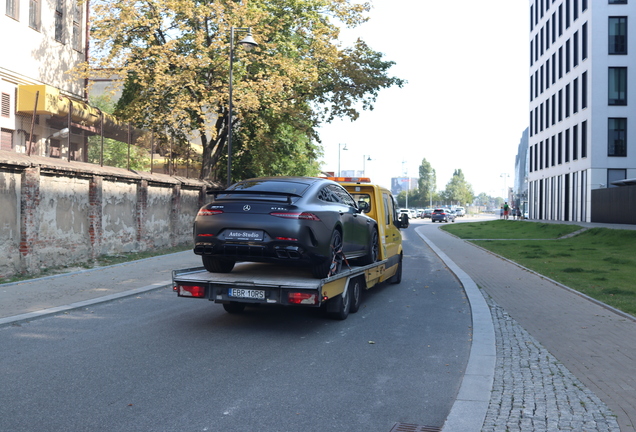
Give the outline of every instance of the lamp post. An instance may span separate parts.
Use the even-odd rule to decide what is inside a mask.
[[[341,175],[340,165],[341,155],[341,150],[348,150],[346,147],[346,143],[344,144],[339,143],[338,158],[338,177],[342,176]],[[343,147],[345,148],[342,148]]]
[[[372,161],[371,157],[368,155],[363,155],[363,167],[362,174],[363,178],[365,176],[366,168],[366,161]]]
[[[230,43],[230,56],[229,79],[229,105],[227,131],[228,161],[227,162],[227,186],[231,186],[232,150],[232,130],[233,90],[233,73],[234,51],[234,36],[235,32],[247,32],[247,36],[238,42],[247,52],[258,45],[252,36],[251,28],[247,27],[237,27],[231,26]]]
[[[504,186],[504,190],[502,196],[504,198],[504,202],[508,202],[507,191],[507,179],[509,176],[510,175],[506,173],[502,173],[499,177],[503,178]]]

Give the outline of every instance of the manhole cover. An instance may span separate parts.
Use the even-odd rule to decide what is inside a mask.
[[[401,423],[396,423],[390,431],[391,432],[441,432],[441,427],[425,426],[413,424]]]

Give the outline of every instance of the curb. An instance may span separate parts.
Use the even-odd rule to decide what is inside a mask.
[[[473,324],[472,328],[473,334],[471,349],[467,366],[457,397],[442,428],[443,432],[455,432],[478,431],[482,429],[490,401],[494,378],[494,373],[496,358],[496,346],[494,329],[491,312],[482,294],[474,281],[431,241],[417,229],[415,231],[457,277],[463,286],[470,305]]]

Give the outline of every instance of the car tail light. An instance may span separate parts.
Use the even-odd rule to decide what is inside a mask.
[[[288,295],[288,302],[291,304],[309,304],[314,305],[318,303],[318,299],[317,294],[313,293],[295,292],[289,292]]]
[[[269,214],[272,216],[290,219],[308,220],[315,221],[320,221],[319,217],[313,213],[307,212],[273,212]]]
[[[178,292],[179,296],[190,297],[194,297],[201,298],[205,297],[205,287],[196,285],[177,285],[172,288]]]
[[[298,241],[298,239],[297,238],[285,237],[276,237],[276,240],[287,241]]]
[[[223,210],[213,209],[208,209],[202,208],[204,209],[200,209],[197,215],[198,216],[211,216],[224,213],[223,212]]]

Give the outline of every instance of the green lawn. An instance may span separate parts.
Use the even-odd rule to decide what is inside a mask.
[[[459,224],[444,227],[448,232],[465,239],[485,239],[471,241],[480,246],[616,308],[636,316],[636,231],[594,228],[567,239],[557,239],[581,228],[573,225],[498,220],[486,222]],[[517,239],[515,240],[485,240],[489,238],[494,239]]]

